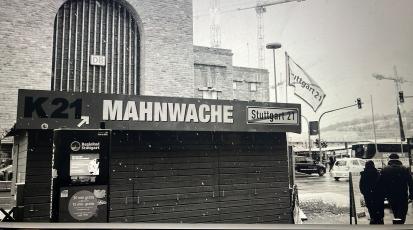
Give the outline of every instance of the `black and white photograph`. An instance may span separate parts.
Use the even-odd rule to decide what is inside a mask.
[[[413,1],[409,0],[41,0],[0,0],[0,131],[0,228],[51,229],[343,229],[355,227],[393,229],[413,229]]]

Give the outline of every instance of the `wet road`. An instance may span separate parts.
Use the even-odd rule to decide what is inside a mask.
[[[342,177],[339,181],[335,181],[333,177],[332,178],[328,172],[323,176],[318,176],[318,174],[313,174],[309,175],[300,173],[296,173],[296,179],[295,183],[298,185],[299,194],[316,193],[336,193],[336,194],[348,196],[349,192],[349,180]]]

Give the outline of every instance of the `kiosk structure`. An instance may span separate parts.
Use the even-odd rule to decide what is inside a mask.
[[[154,222],[189,223],[292,223],[292,205],[286,132],[301,132],[300,104],[264,103],[256,102],[163,97],[24,90],[19,90],[16,130],[16,145],[20,146],[19,151],[27,151],[26,181],[23,194],[24,221],[95,222]]]

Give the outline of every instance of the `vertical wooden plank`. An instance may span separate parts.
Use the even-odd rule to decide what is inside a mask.
[[[63,6],[63,12],[62,35],[62,48],[61,69],[60,86],[60,91],[64,90],[63,89],[63,85],[64,71],[64,57],[65,51],[64,53],[65,47],[65,33],[66,29],[65,26],[66,22],[65,15],[65,9],[67,4],[66,2]]]
[[[126,75],[125,71],[126,59],[125,53],[126,43],[126,11],[125,7],[122,7],[123,13],[123,61],[123,72],[122,76],[123,80],[123,90],[122,94],[127,94],[126,91]]]
[[[49,130],[46,131],[42,130],[30,130],[28,134],[27,145],[27,154],[26,175],[23,200],[24,204],[24,221],[35,222],[43,221],[41,222],[49,221],[50,195],[50,190],[51,174],[48,167],[51,163],[52,149],[52,140],[51,142],[52,132]]]
[[[99,16],[100,22],[100,42],[99,55],[103,55],[102,48],[103,39],[102,38],[103,30],[102,32],[103,20],[103,11],[104,7],[103,6],[103,2],[101,2],[100,5],[100,18]],[[99,93],[102,93],[102,75],[101,77],[102,73],[103,67],[99,66]]]
[[[93,55],[96,55],[96,43],[97,25],[97,2],[96,0],[93,2],[95,2],[94,19],[94,27],[93,34],[94,38],[93,43]],[[93,68],[92,73],[92,84],[93,84],[92,88],[92,92],[95,93],[96,91],[95,87],[96,89],[96,67],[94,64]]]
[[[114,92],[114,73],[113,75],[114,67],[114,37],[115,37],[114,33],[115,13],[115,4],[113,0],[112,5],[112,37],[111,54],[111,94],[115,93]]]
[[[108,36],[109,18],[109,3],[107,2],[105,2],[106,8],[106,29],[105,46],[105,54],[104,54],[106,58],[105,73],[105,89],[104,93],[108,93],[108,58],[109,60],[108,52],[109,36]]]
[[[84,65],[83,60],[84,54],[83,50],[84,44],[84,35],[85,17],[85,1],[87,0],[82,0],[82,24],[81,41],[81,47],[80,68],[79,92],[82,92],[83,90],[83,67]]]
[[[132,87],[133,94],[136,95],[136,91],[135,70],[135,61],[136,57],[135,48],[135,42],[136,36],[135,31],[134,20],[135,19],[131,18],[131,56],[131,71]]]
[[[90,44],[89,46],[90,40],[90,22],[91,14],[90,16],[91,10],[91,4],[90,0],[88,0],[88,34],[87,45],[86,66],[86,92],[89,92],[89,75],[90,57]]]
[[[129,13],[128,15],[129,33],[129,44],[128,61],[128,69],[129,67],[128,75],[129,81],[128,90],[128,94],[130,95],[132,94],[131,89],[133,88],[131,88],[133,84],[131,80],[131,58],[132,54],[131,43],[132,42],[131,37],[132,30],[131,25],[131,17]]]
[[[117,31],[117,92],[115,93],[120,94],[120,78],[119,74],[120,68],[120,37],[121,39],[120,30],[120,22],[121,14],[120,7],[119,5],[117,6],[118,10],[118,14],[117,21],[118,19],[117,29],[118,33]]]
[[[78,5],[78,1],[76,1],[76,11],[75,18],[76,16],[75,23],[75,39],[74,56],[73,60],[74,62],[74,75],[73,88],[73,92],[76,92],[76,87],[77,69],[77,64],[78,60],[77,55],[78,44],[77,40],[78,34],[78,20],[79,16]]]
[[[70,64],[71,58],[71,43],[72,35],[71,37],[72,23],[72,1],[70,1],[69,4],[69,30],[68,48],[68,53],[67,68],[68,66],[67,70],[66,87],[66,91],[69,91],[70,87],[70,70],[71,62]]]
[[[54,69],[52,86],[52,90],[56,91],[57,77],[57,65],[58,47],[58,42],[59,24],[59,19],[61,12],[60,10],[59,10],[56,16],[55,25],[55,40],[54,47],[55,45],[54,56]]]
[[[137,47],[138,41],[138,37],[137,32],[138,34],[138,29],[136,24],[134,20],[133,27],[133,28],[135,32],[134,35],[134,71],[134,92],[136,96],[138,94],[138,90],[137,88],[140,84],[138,86],[138,81],[137,77],[139,73],[138,70],[139,70],[137,66],[137,60],[139,57],[139,61],[140,59],[138,53],[139,55],[138,45]]]

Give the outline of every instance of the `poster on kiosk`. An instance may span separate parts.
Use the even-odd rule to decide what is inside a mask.
[[[58,129],[54,130],[53,145],[52,189],[51,218],[53,222],[107,222],[108,183],[108,160],[110,148],[110,130],[103,130]]]

